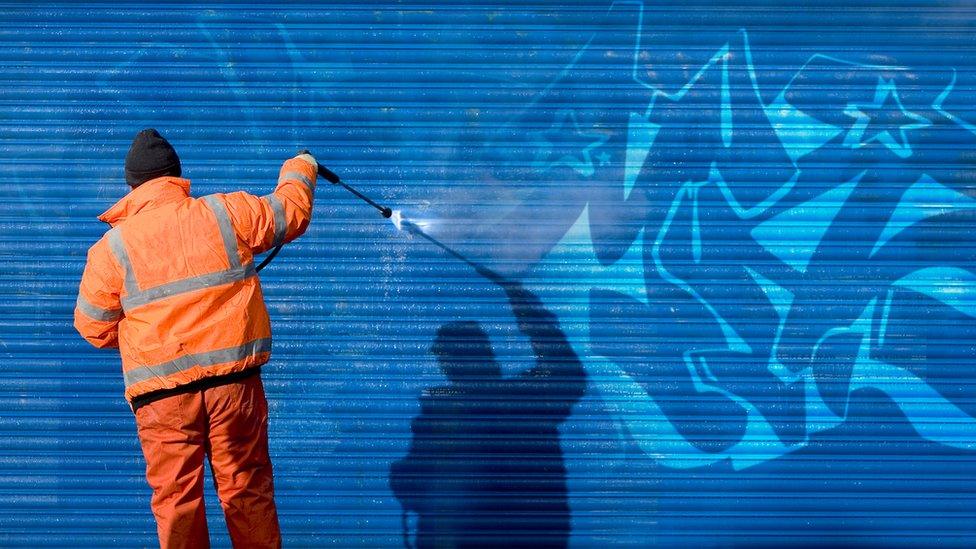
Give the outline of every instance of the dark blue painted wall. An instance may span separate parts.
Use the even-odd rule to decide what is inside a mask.
[[[973,238],[976,221],[976,9],[968,2],[695,2],[665,3],[403,3],[306,6],[78,3],[43,6],[5,4],[0,17],[0,545],[153,545],[155,537],[134,423],[123,398],[118,356],[90,349],[72,330],[70,315],[87,247],[105,231],[95,217],[123,194],[122,159],[136,130],[156,126],[176,145],[196,195],[243,189],[260,195],[271,189],[280,162],[305,146],[348,181],[402,211],[416,229],[401,232],[339,188],[321,187],[311,229],[261,274],[276,331],[274,356],[265,373],[282,529],[288,546],[389,546],[504,538],[588,546],[972,546],[976,541],[976,281]],[[214,544],[228,546],[215,497],[208,493]],[[481,273],[432,245],[425,234],[492,271]]]

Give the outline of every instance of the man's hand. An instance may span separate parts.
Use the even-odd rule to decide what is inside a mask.
[[[308,163],[315,169],[317,174],[317,168],[318,164],[316,160],[308,151],[298,154],[295,158],[302,160]]]

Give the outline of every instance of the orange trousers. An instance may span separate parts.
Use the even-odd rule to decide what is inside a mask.
[[[269,456],[267,430],[268,410],[260,373],[236,382],[171,396],[139,407],[136,411],[138,433],[147,464],[147,480],[153,490],[151,505],[157,524],[160,546],[165,549],[184,548],[209,548],[209,539],[204,506],[204,460],[209,458],[217,492],[234,548],[279,548],[281,544],[278,520],[274,501],[272,467]]]

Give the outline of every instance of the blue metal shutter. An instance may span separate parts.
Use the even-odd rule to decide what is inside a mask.
[[[522,325],[500,286],[411,231],[398,231],[348,194],[321,184],[312,227],[261,275],[276,334],[274,357],[263,373],[271,407],[271,441],[282,530],[287,546],[395,546],[433,540],[527,538],[589,546],[972,546],[976,539],[976,388],[971,367],[976,346],[973,267],[975,111],[973,6],[967,2],[805,2],[425,3],[311,5],[62,3],[53,5],[9,4],[0,9],[0,388],[0,546],[154,546],[155,531],[132,414],[124,402],[117,355],[90,349],[71,327],[71,311],[87,248],[105,231],[95,217],[125,193],[121,161],[136,130],[155,126],[176,145],[197,196],[240,189],[263,195],[272,188],[280,162],[305,146],[348,181],[387,204],[464,257],[522,283],[560,323],[558,333],[537,308]],[[476,343],[478,326],[489,336],[501,380],[480,360],[461,361],[476,378],[450,383],[451,361],[431,351],[436,341]],[[229,546],[216,497],[207,487],[213,544]],[[582,363],[582,374],[559,345],[564,337]]]

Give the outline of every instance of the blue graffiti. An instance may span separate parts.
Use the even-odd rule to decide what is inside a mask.
[[[921,437],[949,446],[976,451],[976,411],[928,377],[907,347],[912,314],[946,315],[949,309],[970,319],[976,316],[976,276],[964,251],[926,245],[937,225],[976,208],[976,201],[927,168],[940,161],[934,130],[976,134],[971,125],[942,108],[955,83],[955,73],[938,97],[907,99],[899,90],[914,78],[911,68],[863,64],[819,54],[810,57],[771,101],[765,102],[745,30],[723,46],[675,92],[644,81],[640,64],[642,4],[616,3],[612,9],[630,11],[636,29],[631,80],[619,86],[645,90],[646,108],[632,108],[625,120],[606,123],[604,114],[557,110],[550,128],[534,138],[536,171],[572,169],[575,182],[600,181],[619,190],[619,195],[592,195],[575,222],[535,266],[526,281],[558,315],[569,340],[588,371],[592,398],[601,399],[623,435],[668,467],[687,468],[728,460],[736,470],[754,466],[807,445],[813,435],[844,423],[852,393],[861,390],[879,391],[896,403]],[[531,105],[544,107],[551,97],[564,98],[559,84],[572,77],[573,66],[604,47],[590,41]],[[604,224],[632,227],[612,232],[612,239],[630,242],[630,247],[611,254]],[[614,218],[601,209],[609,196],[624,214]],[[648,328],[617,327],[628,319],[643,317]],[[689,119],[688,104],[715,106]],[[667,337],[685,333],[681,325],[696,325],[695,338]],[[621,162],[611,162],[613,146],[626,150]],[[614,341],[639,340],[624,350]],[[649,204],[669,203],[661,214]],[[976,145],[971,135],[953,140]],[[599,129],[617,126],[623,130],[607,134]],[[824,295],[824,289],[837,287],[838,295]],[[756,140],[769,144],[757,152]],[[566,145],[553,153],[554,141]]]

